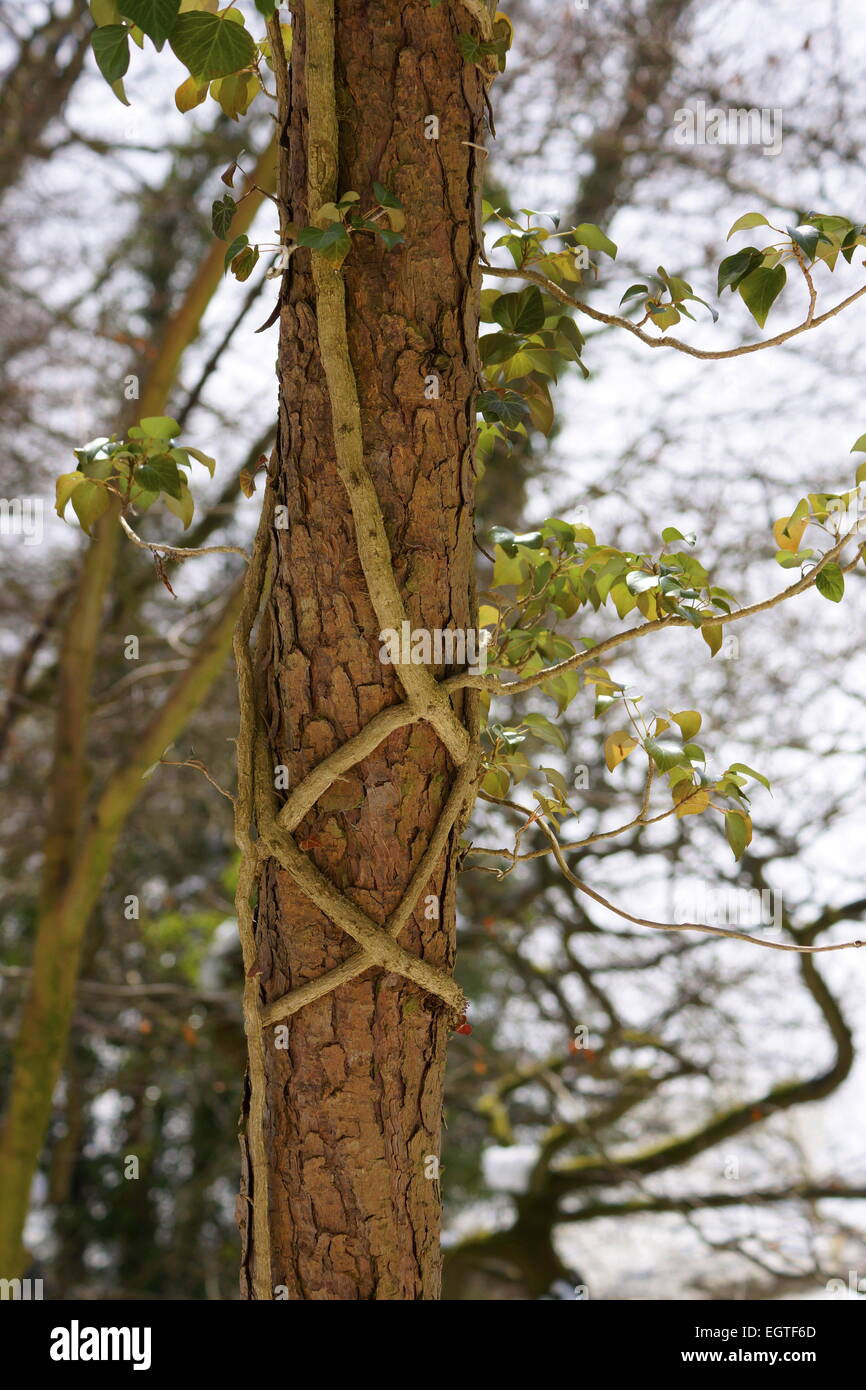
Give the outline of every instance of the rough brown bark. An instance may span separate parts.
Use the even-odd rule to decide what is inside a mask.
[[[484,95],[480,72],[462,59],[456,39],[472,22],[426,0],[340,0],[336,12],[336,75],[340,154],[339,191],[356,190],[368,205],[374,179],[396,192],[406,211],[405,245],[390,253],[377,241],[357,235],[344,269],[349,346],[360,398],[365,456],[382,507],[398,583],[414,629],[470,628],[472,620],[472,446],[478,277],[477,178]],[[276,1048],[274,1028],[266,1029],[268,1192],[272,1284],[291,1299],[432,1299],[440,1293],[440,1190],[424,1160],[439,1154],[444,1057],[450,1022],[432,1000],[400,976],[372,969],[287,1019],[288,1048]],[[280,422],[274,483],[276,504],[287,507],[288,529],[276,529],[273,589],[259,644],[260,699],[274,763],[287,765],[290,787],[402,694],[393,669],[379,661],[379,631],[359,562],[349,503],[335,466],[330,407],[318,346],[315,301],[308,251],[298,251],[284,293],[279,352]],[[333,882],[379,923],[395,908],[427,843],[452,782],[454,767],[430,725],[421,721],[397,732],[325,794],[297,830],[296,842]],[[256,939],[265,1005],[342,961],[355,947],[270,860],[260,878]],[[290,89],[284,114],[283,194],[297,225],[306,223],[306,16],[295,12]],[[399,943],[437,966],[453,964],[456,833],[427,891],[438,899],[438,919],[417,910]],[[254,1240],[245,1201],[243,1294],[253,1296]],[[440,376],[439,399],[424,399],[425,375]],[[424,138],[427,115],[439,117],[439,140]]]

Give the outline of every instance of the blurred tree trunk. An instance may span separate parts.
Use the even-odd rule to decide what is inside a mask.
[[[118,509],[114,504],[94,529],[65,622],[58,660],[52,766],[47,785],[40,898],[37,912],[31,976],[14,1045],[14,1057],[0,1130],[0,1275],[16,1278],[27,1260],[21,1241],[33,1182],[43,1147],[69,1038],[86,927],[104,885],[118,838],[142,791],[142,774],[176,736],[204,699],[227,662],[240,591],[229,592],[224,609],[203,638],[196,653],[134,741],[122,749],[117,763],[95,796],[90,786],[91,688],[107,601],[115,586],[119,544]],[[175,310],[166,320],[139,397],[123,424],[165,410],[184,352],[198,334],[201,319],[223,278],[224,247],[214,241],[209,247]],[[275,151],[272,144],[259,158],[252,178],[265,187],[273,180]],[[234,224],[238,233],[249,226],[263,194],[256,192],[242,203]]]
[[[389,252],[377,238],[355,234],[344,270],[349,347],[360,399],[365,458],[383,511],[397,580],[414,629],[470,628],[473,622],[472,455],[479,275],[477,202],[484,92],[481,73],[462,58],[457,39],[473,22],[458,6],[431,7],[429,0],[338,0],[335,17],[335,63],[339,150],[338,192],[355,190],[368,208],[377,180],[400,198],[407,217],[405,244]],[[447,1019],[431,998],[400,976],[372,969],[288,1018],[287,1048],[275,1047],[273,1027],[265,1031],[270,1297],[346,1300],[435,1300],[440,1286],[440,1195],[433,1160],[439,1155]],[[320,355],[310,252],[296,252],[284,292],[278,369],[281,401],[275,477],[276,505],[287,508],[288,529],[275,529],[274,585],[258,645],[259,700],[275,765],[287,766],[289,788],[402,694],[392,667],[381,662],[379,628],[360,565],[350,504],[335,465],[330,402]],[[453,780],[453,765],[432,728],[422,721],[392,735],[322,797],[296,831],[296,842],[337,886],[379,923],[395,908],[429,839]],[[266,1003],[342,962],[355,947],[271,859],[259,881],[256,942]],[[290,85],[281,82],[282,195],[298,227],[306,223],[308,91],[304,68],[311,25],[328,23],[330,4],[318,1],[295,13]],[[416,911],[399,943],[431,963],[450,967],[454,958],[456,832],[426,891],[438,899],[438,918]],[[265,1297],[252,1227],[251,1202],[241,1201],[244,1296]],[[425,138],[425,117],[438,117],[438,138]],[[424,397],[432,373],[440,396]]]

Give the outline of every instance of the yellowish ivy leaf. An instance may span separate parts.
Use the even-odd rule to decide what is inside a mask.
[[[637,740],[625,730],[618,730],[608,735],[604,743],[604,754],[607,767],[609,771],[613,771],[633,750],[637,745]]]

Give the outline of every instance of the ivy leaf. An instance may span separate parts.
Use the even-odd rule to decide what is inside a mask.
[[[255,0],[256,9],[267,18],[270,18],[276,11],[279,0]]]
[[[557,338],[566,338],[566,343],[571,350],[574,360],[579,359],[585,340],[573,320],[567,315],[563,315],[558,319],[557,330]],[[557,349],[563,351],[564,345],[557,341]]]
[[[403,206],[400,200],[379,182],[373,182],[373,192],[379,204],[383,207],[394,209],[401,210]]]
[[[241,115],[245,113],[261,87],[255,72],[240,72],[215,81],[210,88],[211,94],[217,101],[224,114],[230,119],[237,121]]]
[[[680,321],[680,312],[673,304],[661,304],[647,301],[646,308],[651,315],[655,326],[663,330],[674,325]]]
[[[647,738],[644,742],[643,746],[652,759],[659,771],[666,772],[676,766],[689,765],[689,760],[682,745],[672,738],[666,739]]]
[[[510,333],[498,332],[484,335],[479,339],[479,350],[483,364],[489,368],[510,360],[518,351],[520,346],[520,340]]]
[[[479,395],[476,402],[476,408],[487,422],[500,422],[508,428],[512,428],[520,423],[529,413],[529,405],[521,393],[511,390],[500,393],[493,390],[486,390]]]
[[[242,25],[227,18],[199,11],[180,14],[171,32],[169,40],[173,52],[194,76],[203,80],[227,76],[251,65],[255,58],[256,51],[253,39]]]
[[[500,546],[510,557],[516,555],[515,535],[510,529],[499,525],[496,525],[490,528],[490,539],[494,544]]]
[[[727,839],[737,861],[741,859],[744,852],[752,837],[752,823],[750,817],[741,811],[732,810],[725,812],[725,829]]]
[[[177,498],[170,494],[163,497],[167,509],[181,520],[184,530],[188,529],[194,515],[195,506],[193,497],[188,486],[184,480],[180,482],[180,494]]]
[[[791,239],[803,252],[809,261],[814,261],[819,242],[822,238],[822,234],[818,228],[807,224],[803,224],[796,227],[787,226],[786,230]]]
[[[609,771],[613,771],[638,745],[638,741],[625,730],[617,730],[610,734],[604,741],[604,754],[606,765]]]
[[[690,740],[699,732],[702,722],[702,715],[696,710],[686,710],[681,712],[672,714],[672,719],[679,727],[685,740]]]
[[[751,777],[762,785],[769,791],[771,791],[771,786],[767,777],[753,769],[749,766],[741,763],[733,763],[727,771],[743,773]]]
[[[179,13],[181,0],[120,0],[120,7],[123,14],[137,25],[154,43],[157,50],[161,50],[173,27]]]
[[[569,670],[545,683],[544,692],[555,700],[559,713],[563,713],[579,691],[581,687],[580,674],[575,670]]]
[[[620,301],[620,306],[629,299],[641,294],[649,294],[648,286],[641,284],[634,284],[627,288]]]
[[[176,107],[181,113],[185,113],[202,104],[208,95],[208,82],[198,82],[193,76],[189,76],[176,90],[174,98]]]
[[[626,576],[626,585],[630,593],[636,595],[658,587],[659,583],[659,577],[640,570],[632,570]]]
[[[688,815],[700,814],[707,809],[710,803],[710,794],[708,790],[703,788],[695,788],[687,778],[678,781],[673,788],[673,799],[676,806],[675,814],[677,818],[682,818]]]
[[[170,417],[162,416],[141,418],[140,428],[146,435],[163,440],[169,440],[179,435],[181,427],[177,421]]]
[[[538,286],[532,285],[522,291],[501,295],[494,304],[492,310],[495,321],[507,332],[527,335],[538,332],[544,324],[545,314],[542,298]]]
[[[719,624],[710,624],[702,623],[700,629],[702,637],[710,649],[712,657],[716,655],[722,646],[723,639],[722,626]]]
[[[87,481],[86,475],[78,470],[59,475],[56,481],[56,492],[55,509],[58,515],[62,518],[70,498],[79,485]]]
[[[215,200],[212,205],[212,227],[215,235],[222,240],[227,240],[232,221],[238,206],[231,194],[227,193],[220,199]]]
[[[404,237],[402,233],[397,231],[379,228],[378,234],[388,250],[392,250],[404,241]]]
[[[740,217],[732,226],[729,231],[726,239],[729,239],[737,231],[749,229],[762,225],[770,225],[767,219],[763,214],[755,212],[750,212]]]
[[[554,412],[549,390],[545,383],[530,378],[525,384],[521,393],[526,401],[533,426],[545,435],[549,434],[554,422]]]
[[[786,283],[787,275],[784,266],[779,265],[772,267],[759,267],[746,276],[738,285],[738,292],[759,326],[763,328],[772,305]]]
[[[560,728],[545,716],[535,713],[530,713],[523,717],[522,722],[538,739],[566,751],[567,743],[564,733]]]
[[[500,766],[494,766],[487,771],[481,783],[481,789],[489,795],[501,798],[507,795],[510,784],[510,778],[508,772]]]
[[[340,265],[351,249],[350,237],[341,221],[333,221],[323,228],[308,226],[300,229],[297,240],[299,245],[308,247],[320,253],[332,264]]]
[[[817,573],[815,584],[819,593],[828,600],[839,603],[844,595],[845,585],[844,573],[838,563],[832,562],[827,564]]]
[[[91,36],[91,43],[96,61],[101,73],[110,84],[121,79],[128,70],[130,58],[129,51],[129,30],[123,25],[106,25],[95,30]]]
[[[71,493],[72,504],[83,530],[88,534],[92,534],[92,528],[96,521],[103,515],[110,505],[110,494],[100,483],[92,480],[86,480]]]
[[[762,263],[763,253],[756,248],[748,247],[724,259],[719,265],[718,272],[717,293],[720,297],[725,288],[736,289],[742,280]]]
[[[227,250],[224,259],[224,273],[227,272],[230,263],[234,260],[235,256],[249,244],[249,237],[245,234],[241,234],[232,241]]]
[[[148,491],[161,491],[180,501],[182,494],[182,479],[176,462],[167,454],[157,456],[137,470],[136,481]]]
[[[693,532],[685,536],[676,527],[667,527],[661,532],[662,539],[667,546],[678,540],[683,540],[686,544],[693,545],[696,543],[696,537]]]
[[[612,259],[616,258],[618,247],[601,230],[597,225],[589,223],[581,223],[571,231],[578,244],[585,246],[590,250],[601,251]]]
[[[257,246],[247,246],[231,261],[231,272],[240,283],[248,279],[259,259],[259,250]]]

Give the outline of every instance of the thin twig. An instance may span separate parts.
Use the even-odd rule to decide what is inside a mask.
[[[123,516],[120,516],[120,523],[125,532],[135,545],[161,557],[166,557],[179,562],[199,556],[220,553],[240,554],[248,564],[250,557],[246,550],[239,547],[226,545],[196,548],[185,548],[144,541],[135,533]]]

